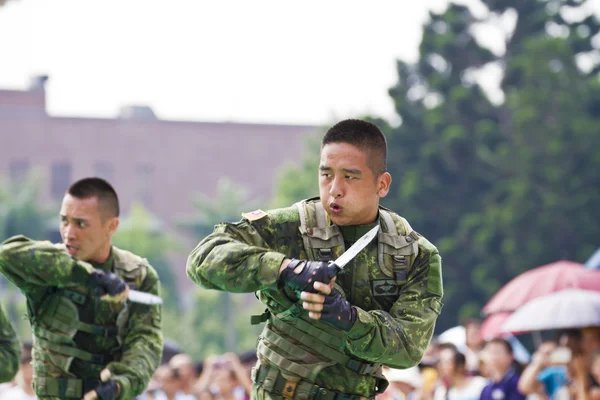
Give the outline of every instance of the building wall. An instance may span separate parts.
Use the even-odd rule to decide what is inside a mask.
[[[136,201],[141,201],[171,229],[176,218],[192,213],[191,197],[196,192],[213,197],[219,177],[226,177],[246,188],[250,196],[266,203],[273,193],[277,170],[289,160],[300,160],[304,139],[319,128],[308,126],[199,122],[184,122],[157,120],[147,116],[110,119],[49,117],[45,111],[45,92],[39,88],[26,91],[0,91],[0,174],[16,179],[34,166],[46,172],[47,187],[42,201],[60,200],[67,186],[73,181],[86,176],[101,176],[110,181],[118,192],[124,213]],[[183,269],[179,264],[175,270],[182,288],[191,287]],[[182,255],[177,262],[186,262]]]

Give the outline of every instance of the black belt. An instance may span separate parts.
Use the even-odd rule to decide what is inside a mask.
[[[266,377],[273,368],[261,365],[256,372],[255,383],[267,391],[277,395],[282,396],[287,399],[293,399],[297,386],[304,385],[309,389],[308,400],[362,400],[373,399],[363,396],[347,394],[318,386],[307,381],[302,380],[295,382],[290,381],[283,377],[279,371],[279,369],[273,386],[271,390],[265,389],[263,385]]]

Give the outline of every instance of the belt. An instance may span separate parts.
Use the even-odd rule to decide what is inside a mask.
[[[363,396],[347,394],[329,389],[321,387],[305,380],[295,381],[291,381],[282,376],[278,369],[271,367],[261,365],[253,370],[253,379],[256,385],[262,387],[265,391],[282,396],[286,399],[293,399],[296,394],[300,391],[308,393],[308,400],[363,400],[374,399]]]
[[[48,396],[64,398],[74,398],[81,399],[84,394],[92,390],[96,389],[101,382],[99,379],[73,379],[61,378],[41,377],[37,377],[34,382],[35,393],[39,396]]]

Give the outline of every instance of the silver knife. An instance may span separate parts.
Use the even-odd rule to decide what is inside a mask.
[[[332,265],[336,267],[341,271],[349,261],[350,261],[363,249],[376,237],[379,229],[379,224],[365,234],[358,240],[347,250],[339,257],[334,261]]]
[[[162,298],[153,294],[139,291],[130,289],[128,296],[128,300],[132,302],[140,303],[149,305],[153,305],[162,304],[163,302]]]

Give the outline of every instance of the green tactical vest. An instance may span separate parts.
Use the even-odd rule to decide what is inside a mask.
[[[49,292],[40,308],[35,311],[28,302],[28,315],[33,331],[33,344],[34,385],[37,396],[75,397],[80,399],[89,379],[77,379],[76,371],[70,371],[71,364],[75,358],[88,362],[97,372],[96,377],[100,376],[100,371],[111,361],[119,359],[129,313],[127,305],[115,309],[117,317],[115,326],[102,326],[90,324],[80,321],[79,315],[82,307],[93,295],[87,287],[64,289],[54,288]],[[119,249],[113,246],[115,272],[132,288],[139,288],[146,277],[148,261],[128,251]],[[112,349],[111,354],[94,354],[77,348],[74,338],[79,331],[103,337],[108,348]],[[63,244],[56,244],[57,248],[64,248]]]
[[[305,380],[314,383],[320,372],[326,367],[337,364],[363,375],[371,375],[379,380],[383,378],[381,374],[381,365],[364,362],[346,354],[343,336],[340,331],[328,324],[305,317],[298,304],[293,304],[288,310],[277,314],[269,313],[268,321],[259,339],[257,353],[262,365],[275,366],[284,378],[291,381]],[[406,282],[408,271],[418,254],[418,234],[413,230],[405,219],[380,206],[379,211],[381,229],[378,234],[378,265],[382,272],[396,282],[399,288]],[[337,225],[329,225],[327,215],[319,200],[310,199],[296,203],[300,216],[300,231],[303,238],[305,251],[309,260],[331,261],[337,258],[345,251],[344,240]],[[268,298],[259,293],[260,300],[269,304]],[[344,296],[343,289],[336,283],[335,287]]]

